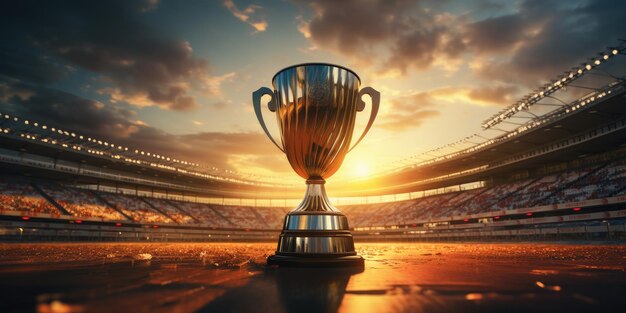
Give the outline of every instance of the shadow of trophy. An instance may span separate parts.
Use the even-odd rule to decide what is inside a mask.
[[[224,313],[237,312],[267,312],[320,313],[327,312],[332,313],[337,312],[342,303],[349,282],[352,275],[360,273],[364,269],[357,267],[344,267],[342,268],[266,268],[262,274],[254,276],[247,281],[232,282],[233,287],[209,302],[203,307],[196,310],[198,312],[220,312]]]
[[[319,269],[315,268],[293,268],[283,269],[276,271],[270,275],[275,276],[278,289],[280,302],[283,306],[285,312],[336,312],[341,304],[345,293],[347,285],[352,275],[362,272],[363,270],[357,267],[347,268]]]

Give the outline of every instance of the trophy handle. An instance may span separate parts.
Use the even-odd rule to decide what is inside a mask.
[[[262,128],[269,139],[284,153],[284,149],[280,146],[278,144],[269,132],[264,121],[263,116],[261,110],[261,99],[263,95],[270,95],[271,99],[268,103],[268,109],[272,112],[276,112],[276,105],[274,99],[274,94],[272,90],[266,87],[261,87],[256,91],[252,93],[253,99],[253,106],[258,120]]]
[[[370,129],[377,115],[379,109],[380,101],[380,94],[381,93],[370,87],[363,87],[359,92],[357,102],[358,100],[357,107],[357,111],[359,112],[363,111],[365,107],[365,104],[361,97],[366,94],[370,96],[372,101],[372,106],[370,118],[364,131],[357,141],[355,143],[348,151],[350,151],[356,147],[366,135]]]

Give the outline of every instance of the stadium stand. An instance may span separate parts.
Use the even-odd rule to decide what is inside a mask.
[[[255,208],[251,207],[241,206],[219,206],[214,204],[210,206],[232,224],[237,226],[237,228],[250,229],[267,228],[268,227],[266,223],[259,214],[255,212]]]
[[[281,229],[285,216],[289,209],[283,208],[261,207],[251,208],[254,210],[260,215],[265,223],[269,229]]]
[[[407,201],[377,204],[349,206],[340,208],[348,217],[353,227],[401,225],[437,219],[462,219],[466,216],[481,213],[512,210],[537,206],[597,199],[626,194],[626,160],[622,159],[606,165],[584,167],[579,169],[548,175],[535,179],[529,179],[488,187],[442,195],[436,195]]]
[[[62,214],[29,184],[16,182],[12,182],[4,180],[0,176],[0,213],[4,211],[16,211],[23,212],[30,215],[37,215],[43,213],[58,215]]]
[[[72,188],[68,188],[55,184],[50,183],[38,185],[42,191],[52,198],[57,203],[74,216],[81,217],[96,217],[105,220],[125,220],[126,218],[119,212],[114,209],[109,207],[104,203],[97,199],[93,194],[88,191]]]
[[[163,199],[151,199],[147,198],[143,200],[145,201],[153,208],[177,223],[192,224],[196,222],[196,220],[186,213],[174,205],[170,201]]]
[[[181,201],[177,201],[176,205],[181,208],[187,212],[192,216],[201,224],[207,225],[212,228],[232,228],[236,226],[228,221],[222,216],[215,211],[210,205],[201,203]]]
[[[566,188],[557,192],[552,198],[546,198],[542,203],[549,204],[555,204],[561,202],[573,202],[599,198],[603,198],[613,196],[623,191],[626,187],[626,160],[618,160],[594,172],[582,179],[572,184]]]
[[[348,216],[351,227],[384,227],[422,223],[435,220],[462,220],[471,215],[493,212],[504,212],[519,209],[612,197],[626,194],[626,158],[546,175],[538,178],[521,180],[474,189],[433,195],[411,200],[384,203],[341,206],[342,212]],[[149,224],[171,224],[200,225],[217,229],[281,229],[287,208],[220,205],[168,199],[162,199],[79,189],[50,182],[32,184],[1,179],[0,184],[0,212],[14,211],[23,212],[33,215],[44,213],[60,216],[66,215],[54,206],[58,205],[72,216],[80,218],[97,218],[104,221],[130,221]]]
[[[128,216],[130,216],[133,221],[147,223],[173,223],[172,219],[156,211],[147,203],[139,197],[117,194],[97,193],[110,204]]]

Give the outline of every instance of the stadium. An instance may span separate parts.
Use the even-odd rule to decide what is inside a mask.
[[[2,89],[9,85],[0,80],[0,247],[0,298],[8,312],[107,312],[111,311],[242,312],[325,312],[504,311],[607,311],[620,308],[625,286],[626,234],[626,41],[617,39],[571,67],[542,78],[541,83],[482,120],[469,119],[480,130],[403,159],[371,174],[329,180],[330,201],[346,216],[357,251],[365,260],[365,269],[352,271],[343,269],[293,269],[265,265],[288,226],[288,213],[300,205],[305,186],[280,177],[219,168],[191,157],[108,138],[41,115],[23,114],[10,105]],[[223,2],[236,18],[262,32],[266,29],[236,15],[254,13],[254,9],[239,11],[232,1]],[[9,77],[13,73],[0,63],[1,77]],[[418,139],[405,145],[413,148],[419,145]]]
[[[355,236],[362,240],[493,239],[557,239],[568,238],[593,239],[623,239],[626,196],[625,111],[622,105],[626,94],[624,81],[619,79],[597,88],[568,103],[564,102],[546,115],[529,117],[519,126],[496,137],[462,150],[432,158],[407,167],[379,174],[364,181],[355,181],[342,193],[351,196],[337,201],[358,203],[339,206],[351,221]],[[45,121],[31,121],[26,118],[2,114],[2,215],[5,239],[124,241],[222,241],[273,240],[277,238],[285,214],[297,199],[300,189],[270,181],[260,181],[233,174],[215,172],[206,166],[118,145],[47,125]],[[563,75],[538,89],[544,98],[587,74],[576,72],[569,76]],[[515,105],[485,123],[497,123],[526,108]],[[625,48],[616,48],[600,53],[602,62],[620,55]],[[275,190],[294,197],[282,200]],[[367,185],[386,187],[367,190]]]

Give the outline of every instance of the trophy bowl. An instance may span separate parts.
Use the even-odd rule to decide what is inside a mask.
[[[262,87],[253,93],[254,110],[264,132],[279,149],[284,152],[291,166],[297,174],[306,180],[307,188],[303,201],[285,217],[283,228],[275,255],[268,257],[268,265],[312,267],[328,267],[351,266],[364,267],[363,257],[357,255],[354,249],[354,244],[346,216],[330,203],[324,187],[325,181],[339,169],[347,153],[359,143],[370,129],[377,115],[380,99],[380,93],[370,87],[360,88],[360,79],[356,73],[342,66],[322,63],[307,63],[288,67],[278,72],[272,79],[273,89]],[[363,133],[359,137],[354,145],[350,148],[357,112],[363,111],[365,104],[361,98],[366,94],[372,98],[371,115]],[[261,98],[265,95],[269,95],[268,109],[276,114],[280,137],[280,141],[275,140],[270,134],[264,121],[261,110]]]

